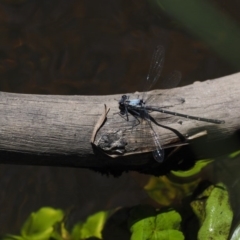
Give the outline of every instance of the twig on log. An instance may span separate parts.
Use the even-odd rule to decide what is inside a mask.
[[[121,95],[98,96],[68,96],[46,95],[32,95],[0,92],[0,162],[10,164],[50,165],[88,168],[113,173],[129,170],[135,170],[146,173],[163,174],[159,169],[164,168],[153,160],[150,151],[155,146],[147,146],[147,138],[141,139],[141,133],[138,140],[131,130],[127,130],[127,143],[125,151],[131,155],[114,158],[106,158],[103,152],[96,157],[90,143],[91,136],[95,125],[103,112],[104,104],[111,108],[107,116],[107,120],[96,136],[96,141],[101,141],[103,134],[122,134],[126,126],[126,121],[117,114],[119,112],[117,99],[121,99]],[[197,158],[209,154],[209,157],[225,153],[222,148],[212,154],[210,147],[225,142],[233,136],[240,127],[240,73],[206,82],[197,82],[188,86],[166,90],[156,90],[148,93],[157,97],[159,106],[164,106],[171,111],[208,118],[224,120],[225,124],[218,125],[186,119],[159,113],[152,115],[161,124],[175,129],[185,136],[189,136],[207,130],[207,136],[201,144],[207,143],[207,153],[201,150],[195,154]],[[180,142],[174,133],[166,129],[159,127],[155,129],[160,136],[163,147]],[[239,144],[234,141],[233,148],[226,148],[226,151],[234,150]]]

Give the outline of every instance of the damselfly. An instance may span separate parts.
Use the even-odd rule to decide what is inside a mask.
[[[158,135],[154,129],[152,125],[152,119],[150,112],[154,111],[186,118],[201,121],[207,122],[215,124],[221,124],[225,121],[200,117],[169,111],[161,107],[148,105],[148,99],[144,100],[146,95],[146,91],[149,91],[152,86],[157,82],[161,74],[164,58],[164,50],[162,46],[158,46],[155,51],[153,55],[148,75],[145,81],[145,86],[143,94],[140,99],[130,99],[130,96],[124,95],[122,97],[119,101],[120,116],[126,116],[126,120],[129,121],[129,114],[135,117],[139,122],[139,124],[144,121],[146,122],[150,129],[151,134],[154,141],[155,146],[155,150],[153,152],[153,156],[155,160],[159,162],[163,162],[164,158],[164,151],[160,143],[160,139]],[[173,82],[173,86],[177,85],[181,77],[180,73],[175,72],[175,78],[170,80],[174,81]]]

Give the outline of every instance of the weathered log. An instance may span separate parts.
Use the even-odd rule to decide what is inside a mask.
[[[112,172],[116,171],[133,170],[149,173],[154,169],[154,174],[158,174],[159,164],[154,161],[150,152],[154,147],[151,141],[151,135],[142,135],[139,130],[130,128],[127,121],[119,115],[118,102],[122,95],[94,96],[74,96],[40,95],[19,94],[0,92],[0,162],[10,164],[51,165],[90,168],[100,171]],[[160,113],[153,113],[154,118],[162,125],[176,130],[184,136],[190,136],[206,130],[207,134],[202,142],[204,146],[196,152],[196,157],[216,156],[236,149],[240,143],[232,141],[231,147],[223,151],[226,141],[230,141],[240,127],[240,73],[204,82],[196,82],[192,85],[166,90],[155,90],[148,93],[155,96],[154,106],[157,100],[158,106],[164,106],[167,110],[202,117],[224,120],[226,124],[214,124],[187,119]],[[110,108],[107,119],[97,135],[95,143],[100,145],[101,140],[106,136],[123,134],[126,144],[122,155],[116,150],[119,156],[115,158],[107,157],[103,151],[96,148],[94,153],[90,141],[94,127],[104,110],[104,103]],[[175,133],[164,128],[154,127],[160,137],[163,148],[175,144],[182,144]],[[217,151],[214,146],[221,146]],[[111,149],[107,154],[114,154]],[[141,94],[135,93],[135,97]],[[211,153],[211,148],[215,150]]]

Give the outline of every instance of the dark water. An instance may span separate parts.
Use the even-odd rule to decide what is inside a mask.
[[[130,92],[138,90],[147,74],[152,53],[157,45],[162,44],[166,50],[166,58],[163,76],[172,70],[178,70],[182,72],[183,77],[181,85],[189,84],[193,80],[201,80],[223,76],[237,71],[202,42],[183,30],[180,25],[163,13],[159,12],[152,8],[148,1],[120,0],[90,0],[86,1],[68,0],[51,1],[23,0],[0,0],[0,91],[39,94],[65,94],[94,95]],[[66,209],[74,207],[76,219],[81,219],[96,211],[108,209],[119,206],[129,206],[148,201],[146,194],[142,189],[141,185],[147,178],[139,174],[127,173],[117,179],[82,169],[0,165],[0,177],[0,233],[17,233],[21,225],[29,213],[36,210],[42,206],[49,206]]]

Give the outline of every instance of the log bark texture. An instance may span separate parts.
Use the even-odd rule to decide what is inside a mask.
[[[141,131],[131,129],[125,119],[119,116],[118,101],[122,95],[94,96],[71,96],[18,94],[1,92],[0,97],[0,163],[40,165],[51,165],[90,168],[102,171],[138,170],[150,165],[150,169],[156,168],[157,164],[149,153],[154,147],[149,134],[142,135]],[[214,124],[187,119],[160,113],[153,114],[154,118],[161,124],[175,129],[183,135],[188,136],[207,130],[207,141],[210,145],[221,141],[222,145],[218,146],[224,146],[223,142],[231,138],[240,128],[240,73],[204,82],[196,82],[192,85],[166,90],[155,90],[147,93],[154,96],[152,104],[162,106],[169,110],[196,116],[224,120],[225,124]],[[90,141],[94,127],[104,110],[104,103],[111,109],[103,126],[96,135],[96,141],[97,145],[103,140],[103,136],[122,135],[127,142],[124,149],[127,156],[112,158],[105,157],[103,151],[94,153]],[[175,133],[164,128],[154,127],[161,139],[161,144],[165,147],[177,143],[181,143]],[[133,97],[138,97],[141,93],[135,93]],[[135,153],[141,153],[140,157]]]

